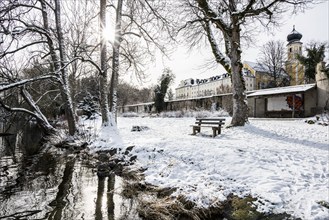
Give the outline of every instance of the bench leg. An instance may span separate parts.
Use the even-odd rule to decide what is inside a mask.
[[[200,127],[196,126],[193,126],[193,135],[196,135],[197,132],[201,133],[200,132]]]
[[[212,128],[213,132],[213,138],[217,136],[217,132],[218,128],[216,127],[214,127]]]

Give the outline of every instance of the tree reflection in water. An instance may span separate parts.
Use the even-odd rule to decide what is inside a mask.
[[[0,160],[0,219],[51,219],[55,220],[64,219],[122,219],[122,216],[129,218],[131,212],[135,217],[132,219],[137,219],[137,213],[132,211],[132,207],[134,203],[127,199],[123,199],[114,189],[119,187],[117,186],[119,177],[112,174],[105,177],[98,177],[97,174],[90,165],[86,165],[76,154],[70,155],[66,155],[62,152],[57,154],[51,153],[39,153],[32,156],[27,156],[20,152],[22,155],[19,160],[13,158],[13,156],[7,156],[1,155]],[[119,213],[115,213],[114,210],[119,210]]]
[[[71,154],[63,150],[52,148],[51,152],[46,152],[37,145],[40,141],[41,136],[33,125],[29,125],[22,130],[15,132],[15,135],[9,136],[2,139],[0,147],[0,219],[12,220],[13,219],[51,219],[55,220],[64,219],[128,219],[138,219],[136,211],[132,211],[135,203],[128,199],[124,199],[120,196],[120,192],[114,192],[115,187],[120,188],[116,185],[122,180],[113,174],[103,177],[98,177],[96,172],[92,166],[86,164],[87,161],[80,159],[81,154]],[[132,212],[134,217],[129,217]],[[31,135],[35,137],[26,137]]]

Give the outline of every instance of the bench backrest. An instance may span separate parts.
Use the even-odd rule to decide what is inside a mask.
[[[196,118],[196,120],[195,124],[202,125],[200,124],[216,125],[224,125],[225,123],[225,119],[223,118]]]
[[[201,121],[199,120],[206,121],[221,121],[222,122],[226,120],[225,118],[196,118],[197,121]]]

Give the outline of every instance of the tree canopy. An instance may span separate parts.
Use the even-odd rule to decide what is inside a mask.
[[[175,78],[175,76],[170,69],[167,68],[163,70],[163,74],[161,76],[159,80],[159,84],[157,85],[156,86],[154,90],[154,97],[155,107],[158,113],[159,112],[163,111],[165,104],[164,100],[167,93],[169,87],[173,82]]]
[[[296,58],[300,61],[300,63],[304,65],[305,69],[305,77],[307,81],[314,80],[315,80],[316,68],[317,64],[322,61],[323,61],[325,57],[326,43],[312,42],[306,48],[306,56],[300,55]]]

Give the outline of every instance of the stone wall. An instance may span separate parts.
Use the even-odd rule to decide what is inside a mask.
[[[218,109],[219,108],[225,109],[227,112],[232,113],[232,94],[224,94],[224,95],[204,97],[200,98],[190,99],[174,100],[165,102],[165,111],[177,111],[200,110],[211,110],[214,108]],[[154,104],[150,103],[146,103],[144,104],[140,104],[125,106],[118,106],[118,112],[121,113],[127,112],[148,113],[155,113]]]
[[[168,111],[174,111],[185,110],[183,111],[192,110],[198,110],[202,109],[207,110],[212,110],[214,107],[218,109],[219,108],[225,109],[226,111],[230,112],[231,107],[230,104],[232,102],[232,98],[231,94],[227,94],[223,95],[217,96],[212,96],[192,99],[176,100],[166,102],[166,106],[165,110]]]
[[[317,71],[316,76],[315,74],[316,79],[317,93],[317,107],[318,111],[322,112],[324,110],[329,110],[329,81],[328,77],[324,71],[323,71],[325,67],[326,62],[322,62],[318,64],[316,69]]]

